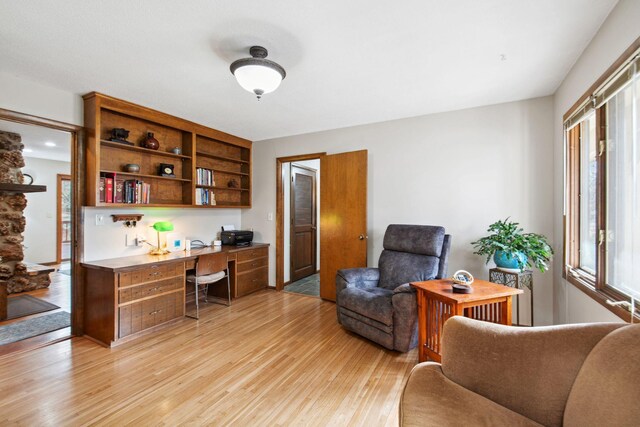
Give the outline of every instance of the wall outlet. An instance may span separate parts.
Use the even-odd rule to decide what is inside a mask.
[[[141,247],[144,243],[146,240],[145,236],[141,235],[136,235],[135,242],[135,246]]]
[[[95,222],[96,226],[103,226],[105,223],[105,218],[104,214],[96,214],[95,218]]]

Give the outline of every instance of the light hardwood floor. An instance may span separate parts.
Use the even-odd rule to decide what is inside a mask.
[[[356,335],[347,332],[337,324],[334,304],[319,299],[268,290],[239,299],[230,307],[211,304],[201,311],[201,320],[183,319],[154,335],[113,349],[103,348],[84,338],[76,338],[32,351],[0,357],[0,424],[17,423],[24,425],[159,425],[270,425],[363,425],[374,426],[397,425],[399,394],[411,369],[417,362],[417,350],[404,354],[388,351]]]

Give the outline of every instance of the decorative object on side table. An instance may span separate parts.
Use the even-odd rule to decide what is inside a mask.
[[[157,233],[157,246],[148,254],[153,255],[164,255],[170,252],[165,248],[161,248],[160,233],[165,232],[173,231],[174,229],[173,223],[169,221],[160,221],[153,224],[152,227]]]
[[[136,164],[126,164],[123,166],[123,170],[124,172],[133,173],[139,173],[140,169],[140,165]]]
[[[109,140],[113,142],[117,142],[119,143],[133,146],[134,144],[131,142],[127,140],[130,131],[123,128],[113,128],[111,131],[111,136]]]
[[[180,155],[182,154],[182,151],[180,147],[175,147],[171,149],[171,151],[173,154]]]
[[[148,149],[157,150],[158,150],[160,145],[158,140],[154,138],[154,133],[152,132],[148,132],[146,137],[145,138],[142,142],[141,146]]]
[[[174,169],[174,165],[173,164],[169,164],[161,163],[159,166],[159,174],[160,176],[169,177],[175,177]]]
[[[457,270],[453,275],[451,279],[453,282],[452,287],[453,293],[470,293],[474,291],[471,285],[474,281],[474,278],[472,274],[464,270]]]
[[[235,179],[230,179],[228,183],[228,188],[239,188],[239,184],[237,180]]]
[[[548,269],[548,263],[554,253],[545,236],[534,233],[524,233],[518,222],[510,222],[508,217],[505,221],[500,220],[490,225],[487,231],[492,233],[472,243],[476,250],[474,254],[486,256],[486,264],[492,257],[498,267],[506,271],[516,272],[523,271],[528,266],[538,268],[542,273]]]

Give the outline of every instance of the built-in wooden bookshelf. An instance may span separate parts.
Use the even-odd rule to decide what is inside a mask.
[[[84,120],[87,131],[87,206],[127,207],[136,206],[161,207],[228,208],[251,208],[251,141],[250,141],[157,111],[105,95],[93,92],[84,96]],[[149,185],[149,203],[136,203],[116,202],[115,196],[111,202],[101,201],[101,178],[111,177],[115,188],[114,173],[119,180],[139,181]],[[129,131],[128,140],[133,146],[109,140],[113,128],[123,128]],[[160,145],[157,151],[141,146],[148,132],[153,132]],[[198,168],[210,170],[213,175],[213,182],[200,182]],[[174,177],[160,176],[160,163],[173,165]],[[207,192],[209,199],[215,198],[215,205],[201,205],[203,191]],[[124,171],[125,164],[137,164],[141,169],[135,173]],[[176,147],[180,149],[180,155],[173,152]]]

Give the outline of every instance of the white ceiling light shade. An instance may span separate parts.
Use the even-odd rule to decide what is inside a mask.
[[[286,77],[286,73],[283,67],[272,61],[266,59],[268,52],[264,47],[258,46],[254,46],[250,48],[251,58],[240,59],[233,62],[230,66],[230,70],[235,77],[241,87],[250,92],[254,93],[259,100],[265,94],[275,91],[279,86],[282,80]]]

